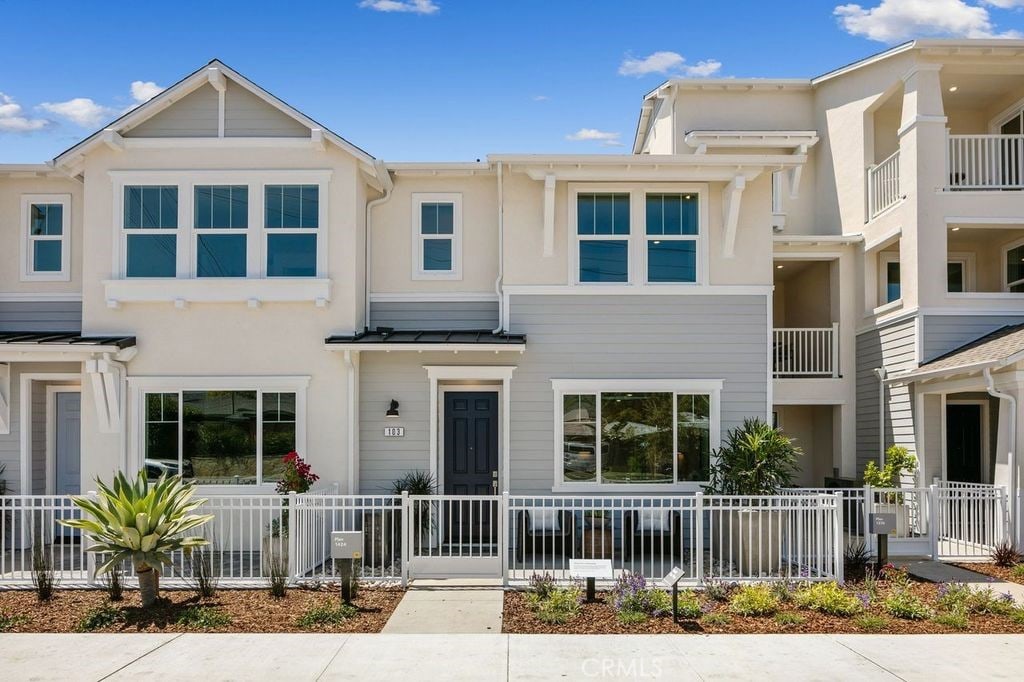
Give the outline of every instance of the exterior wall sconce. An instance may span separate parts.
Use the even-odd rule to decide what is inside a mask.
[[[399,409],[399,404],[397,400],[393,399],[390,402],[389,408],[386,412],[386,418],[397,418],[400,416]]]

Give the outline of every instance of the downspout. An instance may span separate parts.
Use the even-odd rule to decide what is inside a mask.
[[[1008,461],[1009,473],[1007,497],[1007,511],[1009,515],[1011,538],[1017,530],[1014,526],[1015,517],[1016,468],[1015,455],[1017,431],[1016,417],[1017,401],[1013,395],[996,390],[991,372],[991,367],[985,367],[983,373],[988,394],[998,399],[1008,401],[1009,405],[1008,436]]]
[[[884,367],[873,369],[874,374],[878,377],[879,383],[879,464],[883,468],[885,464],[884,458],[885,454],[885,435],[884,431],[885,417],[885,380],[887,375],[887,371]]]
[[[372,254],[371,239],[372,213],[373,208],[388,201],[392,196],[394,184],[384,162],[380,160],[375,160],[374,164],[377,176],[382,185],[383,196],[367,203],[365,211],[364,266],[364,329],[370,329],[370,303],[371,259]]]
[[[498,297],[498,327],[491,332],[495,334],[503,332],[504,308],[504,303],[502,287],[503,281],[503,164],[500,160],[497,164],[497,205],[498,243],[498,270],[495,282],[495,291]]]

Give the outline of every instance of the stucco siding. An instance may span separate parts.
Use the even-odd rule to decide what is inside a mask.
[[[1024,323],[1024,315],[928,315],[923,318],[923,355],[922,362],[927,362],[960,347],[1004,326]]]
[[[80,331],[82,326],[82,303],[78,301],[52,301],[40,302],[12,301],[0,302],[0,332],[22,331],[27,332]]]
[[[458,330],[462,329],[477,330],[490,330],[498,327],[498,301],[463,301],[441,302],[405,301],[397,302],[371,302],[371,324],[374,328],[383,326],[411,330]]]
[[[907,319],[861,333],[856,337],[857,371],[857,457],[856,475],[860,475],[868,461],[877,461],[879,453],[879,381],[873,370],[884,366],[889,374],[913,368],[916,364],[916,327],[914,319]],[[886,447],[895,443],[901,444],[913,451],[915,447],[915,432],[913,418],[913,396],[909,387],[902,385],[887,386],[886,395],[887,406],[884,429]]]
[[[765,417],[768,397],[767,300],[764,296],[648,296],[547,295],[510,297],[510,332],[527,334],[527,350],[523,353],[363,353],[360,378],[361,445],[360,482],[363,492],[378,492],[409,469],[429,469],[429,385],[424,365],[515,365],[511,381],[509,491],[520,493],[550,493],[554,482],[554,394],[551,382],[553,378],[606,379],[721,379],[724,383],[721,398],[722,434],[749,416]],[[401,402],[401,418],[385,422],[384,413],[391,397]],[[405,426],[405,438],[383,438],[383,426]]]

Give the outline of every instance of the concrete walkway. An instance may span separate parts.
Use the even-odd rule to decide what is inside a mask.
[[[383,629],[384,633],[419,634],[496,634],[502,632],[503,590],[500,580],[471,580],[417,580],[412,583]]]
[[[906,569],[909,574],[923,580],[939,583],[944,582],[954,582],[965,583],[973,586],[990,588],[996,594],[1010,593],[1018,604],[1024,604],[1024,585],[1008,582],[1000,581],[992,577],[949,564],[926,559],[904,559],[894,561],[895,564]]]
[[[711,635],[402,635],[230,634],[9,634],[0,636],[0,659],[5,680],[194,680],[204,682],[227,680],[461,680],[476,682],[523,682],[535,680],[830,680],[1019,680],[1024,664],[1024,635]]]

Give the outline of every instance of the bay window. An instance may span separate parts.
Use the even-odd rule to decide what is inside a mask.
[[[304,447],[304,436],[300,427],[305,395],[297,383],[295,389],[273,388],[269,390],[257,388],[235,388],[202,388],[202,380],[182,381],[187,387],[167,389],[174,381],[140,380],[162,384],[141,390],[141,462],[150,475],[175,474],[204,485],[255,485],[272,483],[281,479],[283,470],[283,457],[291,451],[301,451]]]
[[[587,484],[611,486],[669,486],[706,480],[712,452],[719,440],[718,395],[721,383],[713,381],[683,382],[654,380],[628,381],[589,381],[555,380],[557,414],[557,448],[561,471],[560,480],[564,485]]]

